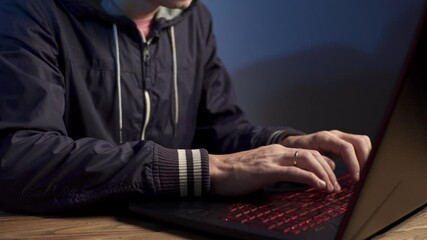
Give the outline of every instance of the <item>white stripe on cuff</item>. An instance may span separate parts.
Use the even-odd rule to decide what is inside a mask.
[[[179,176],[180,192],[180,196],[183,197],[187,196],[188,194],[188,185],[187,170],[187,166],[186,151],[184,150],[178,150],[178,164]]]
[[[201,196],[202,194],[202,175],[201,158],[201,154],[200,150],[196,149],[198,150],[192,150],[193,163],[194,183],[194,196]]]
[[[278,136],[284,132],[286,131],[284,130],[279,130],[277,131],[276,131],[272,134],[270,136],[267,142],[267,146],[268,145],[276,143],[277,139]]]

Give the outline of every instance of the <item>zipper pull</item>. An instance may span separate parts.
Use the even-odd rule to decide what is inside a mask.
[[[148,41],[145,45],[143,52],[143,59],[144,63],[146,66],[150,66],[151,54],[150,56],[149,46],[151,41]]]

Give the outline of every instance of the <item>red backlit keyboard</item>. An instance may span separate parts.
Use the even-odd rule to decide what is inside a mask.
[[[350,179],[349,175],[337,179],[343,189],[337,193],[327,193],[311,188],[301,192],[287,193],[280,193],[275,196],[267,203],[256,204],[252,203],[237,203],[230,206],[228,214],[221,219],[224,220],[270,230],[284,232],[296,235],[342,214],[346,211],[349,199],[351,197],[354,187],[354,185]]]

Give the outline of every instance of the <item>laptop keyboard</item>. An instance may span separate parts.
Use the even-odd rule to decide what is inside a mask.
[[[221,220],[243,224],[274,231],[278,231],[296,235],[342,214],[346,211],[348,203],[353,191],[354,187],[349,175],[344,176],[337,179],[340,184],[342,189],[339,193],[328,193],[312,188],[306,190],[301,192],[285,193],[276,194],[268,203],[261,203],[257,204],[251,203],[240,203],[232,204],[229,208],[229,213],[222,217]]]

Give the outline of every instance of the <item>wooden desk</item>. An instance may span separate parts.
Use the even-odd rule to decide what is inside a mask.
[[[23,216],[16,215],[0,212],[0,239],[87,239],[148,239],[152,240],[167,239],[175,240],[184,239],[199,239],[203,240],[224,239],[221,237],[215,236],[182,228],[174,225],[167,225],[149,222],[149,219],[139,218],[126,213],[107,216],[89,216],[57,217]],[[427,206],[424,209],[394,228],[382,235],[376,238],[377,240],[410,239],[427,239]]]

